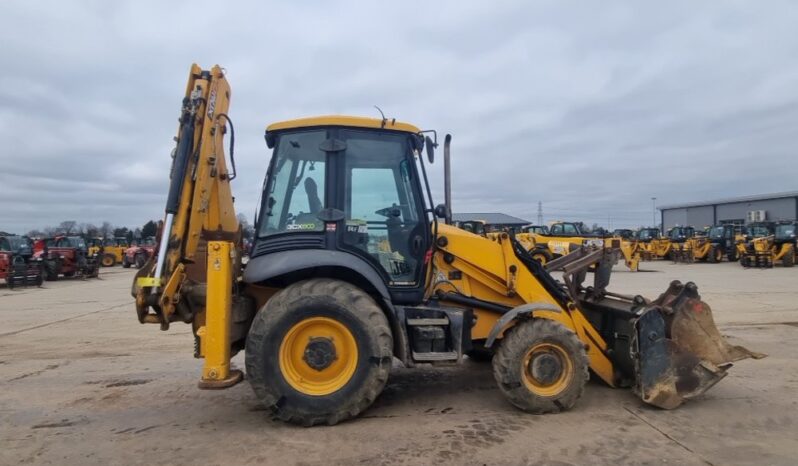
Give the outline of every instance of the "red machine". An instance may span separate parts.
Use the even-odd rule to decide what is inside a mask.
[[[76,236],[59,236],[38,240],[34,244],[34,257],[42,260],[44,265],[45,279],[49,281],[57,280],[61,274],[66,277],[77,276],[91,278],[97,277],[99,273],[99,265],[98,254],[89,254],[87,244],[83,238]]]
[[[0,237],[0,279],[5,280],[9,288],[32,285],[41,286],[43,279],[43,264],[41,260],[33,257],[32,245],[30,239],[26,237],[14,235]]]
[[[125,251],[122,261],[122,266],[127,269],[133,265],[137,268],[141,268],[154,253],[156,244],[154,237],[149,237],[139,241],[127,249]]]

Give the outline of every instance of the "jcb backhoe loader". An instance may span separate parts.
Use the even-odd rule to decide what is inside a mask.
[[[740,258],[740,262],[743,267],[758,267],[771,268],[778,262],[784,267],[794,267],[796,258],[796,223],[792,222],[784,222],[775,224],[772,228],[773,234],[754,238],[747,242]]]
[[[647,261],[666,258],[670,255],[672,245],[669,238],[662,235],[658,228],[642,228],[637,233],[635,238],[642,255],[642,259]]]
[[[273,153],[265,181],[256,237],[246,268],[241,268],[241,232],[235,214],[230,183],[236,176],[232,149],[233,127],[227,115],[231,90],[219,66],[207,71],[192,66],[183,102],[164,219],[156,255],[137,273],[133,288],[139,322],[159,324],[164,331],[177,321],[191,323],[196,339],[196,356],[205,359],[199,388],[226,388],[242,380],[242,373],[230,367],[230,356],[243,349],[246,354],[246,375],[258,399],[281,419],[303,425],[332,424],[358,415],[374,401],[385,385],[394,356],[407,366],[423,363],[455,363],[476,348],[492,352],[493,371],[499,387],[513,405],[535,414],[571,409],[582,393],[590,371],[610,386],[632,386],[647,403],[671,409],[700,394],[724,377],[730,362],[755,355],[727,343],[714,326],[709,306],[701,301],[695,284],[674,282],[657,300],[606,292],[611,268],[605,249],[582,248],[552,264],[563,273],[563,282],[556,280],[505,232],[495,241],[450,226],[449,135],[444,143],[446,204],[433,206],[422,153],[432,162],[436,134],[396,120],[337,116],[298,119],[269,125],[264,136]],[[591,288],[584,286],[588,267],[595,269]],[[226,157],[222,142],[228,132],[231,145]]]

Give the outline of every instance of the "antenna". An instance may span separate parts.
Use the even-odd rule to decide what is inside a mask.
[[[381,128],[384,128],[387,121],[387,120],[382,110],[376,105],[373,106],[380,112],[382,120]]]

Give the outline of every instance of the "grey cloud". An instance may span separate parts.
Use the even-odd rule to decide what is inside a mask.
[[[224,65],[233,88],[231,115],[235,121],[239,172],[234,188],[239,211],[252,217],[269,155],[261,136],[268,122],[314,114],[345,113],[376,116],[375,103],[390,116],[454,134],[454,209],[461,211],[500,211],[534,220],[539,199],[548,220],[565,217],[629,227],[650,222],[652,195],[662,203],[795,189],[795,129],[798,125],[798,67],[793,59],[798,51],[798,7],[792,2],[745,3],[645,2],[492,2],[378,3],[346,2],[231,2],[221,10],[215,2],[113,2],[91,1],[72,4],[46,1],[5,4],[0,57],[6,71],[0,78],[0,229],[22,232],[68,219],[134,226],[161,216],[181,94],[190,62]],[[438,163],[430,169],[435,199],[441,199],[442,166]]]

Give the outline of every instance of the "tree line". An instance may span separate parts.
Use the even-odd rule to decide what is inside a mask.
[[[27,236],[33,238],[60,236],[82,236],[88,238],[125,238],[129,243],[135,239],[141,239],[151,237],[155,237],[158,231],[158,221],[151,220],[139,227],[114,226],[107,220],[98,225],[91,223],[81,223],[74,220],[65,220],[54,226],[50,226],[40,229],[34,229],[27,232]],[[238,214],[238,219],[246,239],[252,239],[254,235],[254,227],[248,221],[244,214]]]

